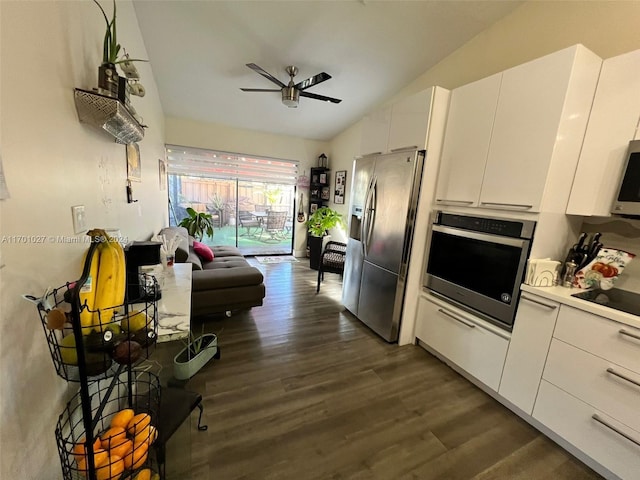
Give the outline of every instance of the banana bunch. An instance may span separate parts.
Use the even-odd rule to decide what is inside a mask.
[[[86,303],[87,308],[83,309],[80,314],[81,327],[84,334],[90,333],[92,329],[100,331],[111,322],[114,312],[114,307],[124,304],[126,285],[125,257],[123,248],[118,241],[112,238],[102,229],[93,229],[88,232],[94,242],[99,243],[91,261],[90,276],[80,292],[80,301],[82,306]],[[83,266],[86,261],[87,252],[83,261]]]

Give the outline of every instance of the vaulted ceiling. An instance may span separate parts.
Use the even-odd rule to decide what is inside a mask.
[[[355,122],[373,108],[391,97],[417,77],[482,31],[520,5],[520,1],[436,1],[208,1],[134,0],[137,16],[159,91],[165,115],[259,131],[327,141]],[[247,67],[246,63],[255,63],[285,84],[290,80],[284,68],[291,64],[299,68],[296,83],[320,72],[327,72],[332,78],[308,89],[307,92],[343,99],[341,103],[335,104],[302,97],[297,108],[288,108],[282,104],[280,92],[242,92],[239,87],[270,89],[279,87]]]

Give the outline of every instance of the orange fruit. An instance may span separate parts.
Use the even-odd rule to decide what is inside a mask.
[[[112,427],[106,431],[100,436],[102,448],[109,450],[122,444],[127,438],[125,429],[122,427]]]
[[[136,447],[128,454],[123,458],[125,468],[132,470],[139,468],[143,465],[147,458],[148,446],[145,442]]]
[[[110,456],[107,460],[102,462],[96,469],[96,476],[97,480],[116,480],[120,478],[125,469],[124,462],[121,457],[115,456]]]
[[[111,448],[109,451],[110,456],[117,456],[123,458],[134,448],[134,443],[131,439],[126,439],[123,443]]]
[[[108,459],[109,455],[106,450],[100,449],[94,453],[94,465],[96,468],[102,463]],[[77,467],[79,471],[86,474],[88,468],[88,464],[86,456],[77,461]]]
[[[149,445],[153,444],[157,437],[157,429],[152,425],[150,424],[138,433],[136,435],[133,442],[135,446],[136,446],[144,442]]]
[[[113,427],[121,427],[124,429],[126,429],[129,423],[135,414],[133,409],[123,409],[116,413],[112,418],[110,426]]]
[[[86,448],[85,443],[87,439],[83,438],[79,441],[81,442],[76,443],[72,449],[73,454],[78,462],[86,456]],[[101,442],[100,438],[96,438],[93,444],[93,449],[94,455],[98,450],[102,450]]]
[[[151,416],[145,413],[140,413],[142,414],[135,415],[130,421],[127,426],[127,431],[129,435],[134,437],[143,430],[151,423]]]
[[[151,480],[152,474],[152,473],[151,469],[147,468],[146,468],[142,470],[134,477],[134,480]]]

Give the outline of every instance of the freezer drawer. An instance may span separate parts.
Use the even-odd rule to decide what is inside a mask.
[[[364,261],[357,317],[364,323],[390,343],[398,340],[399,326],[399,311],[394,317],[394,307],[396,295],[398,288],[398,275]]]

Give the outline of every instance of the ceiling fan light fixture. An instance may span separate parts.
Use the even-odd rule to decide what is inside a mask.
[[[297,108],[299,100],[299,91],[293,86],[289,86],[282,89],[282,103],[290,108]]]

